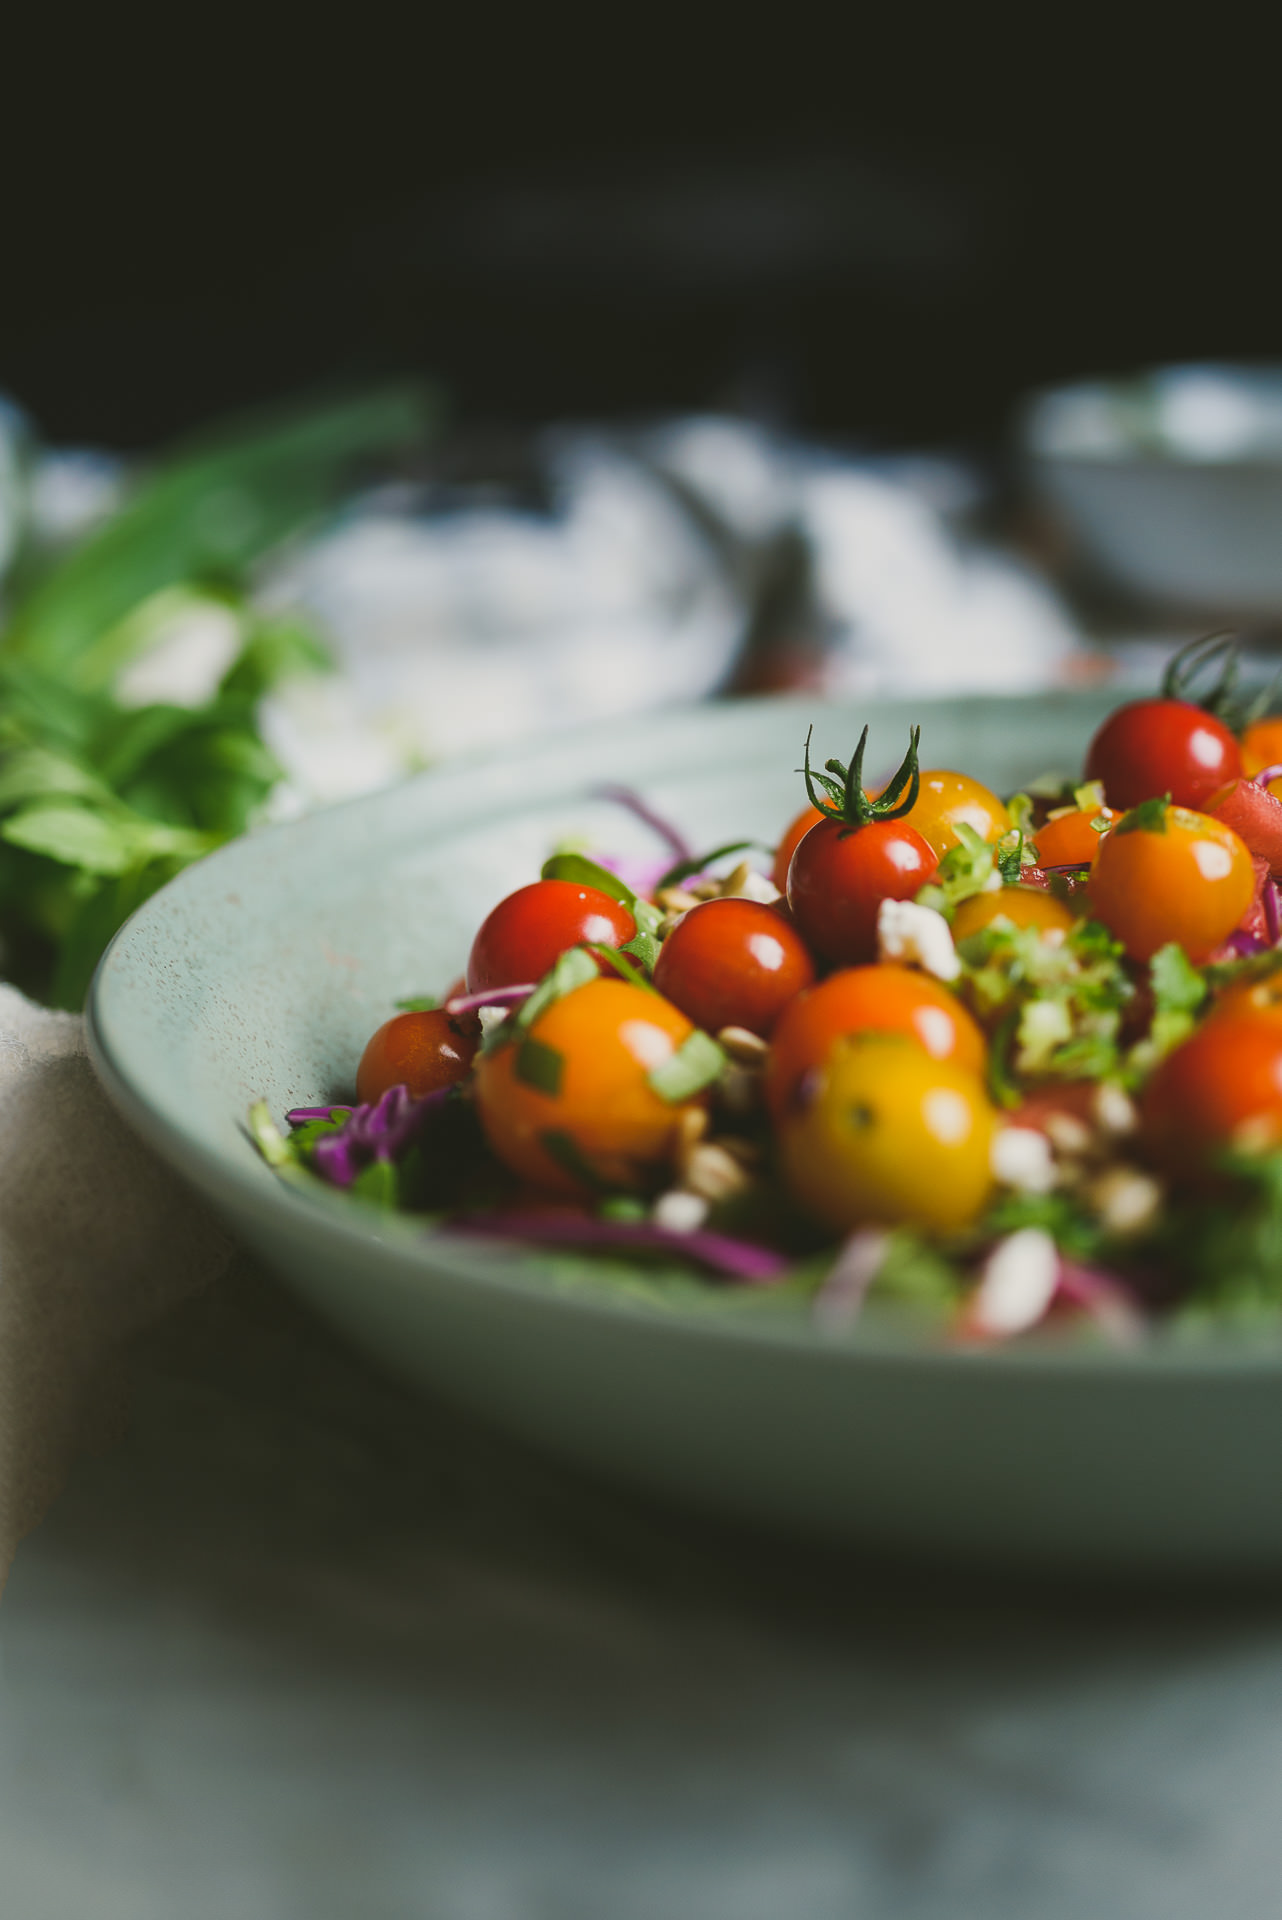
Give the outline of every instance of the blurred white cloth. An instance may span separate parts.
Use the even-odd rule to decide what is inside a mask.
[[[333,642],[339,673],[285,685],[265,703],[264,731],[291,778],[277,812],[325,803],[382,786],[409,769],[482,746],[707,698],[729,679],[752,624],[769,546],[787,529],[799,537],[806,559],[800,618],[823,641],[818,690],[835,696],[1030,690],[1063,683],[1082,640],[1052,588],[1011,555],[974,539],[957,524],[978,491],[973,475],[957,461],[850,459],[773,435],[747,422],[715,417],[678,420],[635,436],[563,430],[547,434],[540,449],[551,502],[547,513],[492,503],[431,511],[411,492],[386,489],[354,502],[339,522],[268,571],[262,591],[269,607],[303,606]]]
[[[10,987],[0,985],[0,1585],[5,1577],[17,1539],[40,1519],[78,1453],[110,1437],[119,1425],[123,1353],[130,1336],[218,1276],[230,1257],[230,1244],[202,1207],[135,1137],[108,1104],[88,1064],[81,1018],[36,1007]]]

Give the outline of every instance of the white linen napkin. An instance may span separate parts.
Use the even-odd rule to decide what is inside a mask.
[[[0,984],[0,1586],[19,1537],[39,1521],[78,1453],[118,1433],[123,1413],[122,1360],[130,1336],[215,1278],[231,1258],[230,1242],[203,1207],[127,1129],[103,1096],[88,1062],[81,1018],[36,1007],[11,987]]]

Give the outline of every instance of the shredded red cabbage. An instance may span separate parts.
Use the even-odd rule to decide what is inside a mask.
[[[453,1017],[489,1006],[509,1006],[517,1004],[534,992],[536,983],[523,983],[492,988],[473,994],[467,994],[451,998],[445,1004],[445,1012]]]
[[[453,1221],[438,1231],[469,1236],[508,1239],[558,1246],[656,1250],[689,1258],[713,1272],[749,1284],[768,1284],[781,1278],[789,1263],[780,1253],[760,1245],[709,1231],[676,1232],[651,1223],[610,1221],[577,1214],[508,1212]]]
[[[347,1114],[352,1111],[353,1103],[339,1103],[332,1106],[299,1107],[288,1111],[285,1116],[286,1123],[292,1127],[300,1126],[310,1121],[321,1120],[329,1120],[337,1113]]]
[[[1143,1337],[1146,1324],[1140,1300],[1130,1287],[1115,1275],[1061,1257],[1057,1282],[1057,1296],[1089,1314],[1111,1338],[1120,1344],[1131,1344]]]
[[[675,826],[648,805],[642,796],[626,786],[607,783],[596,789],[597,796],[623,806],[654,831],[671,849],[672,859],[667,862],[667,866],[693,857],[694,849]],[[612,871],[618,871],[615,867],[597,856],[601,865],[610,865]]]
[[[403,1084],[391,1088],[374,1104],[355,1105],[341,1131],[317,1140],[310,1150],[315,1171],[330,1184],[343,1189],[352,1185],[359,1172],[376,1160],[396,1162],[416,1140],[431,1116],[452,1096],[453,1088],[442,1088],[419,1098],[412,1096]]]

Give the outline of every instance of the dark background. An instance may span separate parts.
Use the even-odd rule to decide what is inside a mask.
[[[270,34],[259,16],[196,16],[125,43],[113,18],[87,34],[64,16],[47,19],[6,75],[4,284],[0,291],[0,380],[57,439],[140,447],[178,434],[217,412],[336,381],[423,369],[444,378],[458,419],[479,423],[732,405],[817,433],[882,443],[999,443],[1019,394],[1038,382],[1180,358],[1278,357],[1279,139],[1265,46],[1219,20],[1124,46],[1115,19],[1025,14],[986,28],[924,11],[873,26],[868,16],[777,14],[723,33],[693,31],[690,16],[597,12],[575,26],[487,15],[466,31],[376,13]]]

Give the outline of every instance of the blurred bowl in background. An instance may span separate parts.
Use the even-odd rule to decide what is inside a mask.
[[[1165,367],[1128,380],[1084,382],[1035,394],[1023,408],[1017,429],[1028,483],[1070,536],[1083,571],[1143,602],[1213,617],[1274,617],[1282,613],[1282,366],[1207,366]]]

